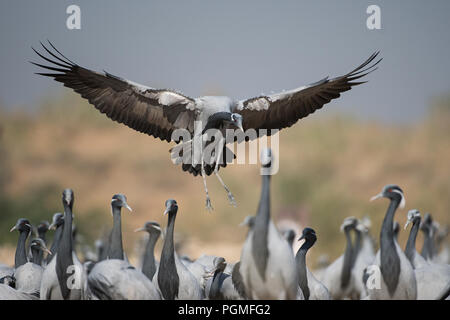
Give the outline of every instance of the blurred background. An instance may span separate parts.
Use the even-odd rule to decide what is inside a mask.
[[[346,216],[371,217],[373,234],[377,239],[388,200],[371,203],[367,200],[389,183],[398,184],[405,192],[407,209],[397,211],[396,219],[403,227],[408,209],[417,208],[423,213],[430,212],[441,225],[450,224],[450,85],[448,80],[450,48],[448,41],[450,2],[388,1],[234,1],[27,1],[17,0],[0,2],[0,217],[0,262],[12,264],[17,235],[7,232],[21,216],[36,224],[62,210],[61,190],[68,187],[75,191],[74,211],[80,251],[90,246],[111,229],[110,200],[114,193],[125,193],[134,212],[122,214],[125,249],[133,261],[139,254],[140,236],[132,231],[151,219],[165,227],[164,200],[175,197],[180,206],[176,228],[180,252],[195,258],[203,253],[223,256],[230,261],[238,260],[247,229],[237,227],[245,216],[256,214],[260,188],[259,166],[230,165],[221,174],[236,197],[238,208],[231,207],[222,188],[215,178],[207,179],[215,211],[206,212],[202,180],[187,174],[171,163],[168,152],[170,145],[111,121],[70,90],[51,80],[35,75],[38,69],[27,62],[39,60],[29,47],[39,48],[39,41],[51,40],[67,57],[81,65],[99,71],[103,70],[152,87],[177,89],[192,97],[210,94],[227,95],[238,99],[294,88],[330,76],[342,75],[357,66],[377,49],[384,58],[379,69],[367,77],[368,83],[355,88],[280,134],[280,170],[272,179],[272,217],[281,224],[287,220],[295,221],[300,228],[310,226],[316,230],[319,239],[310,254],[312,265],[322,253],[333,259],[343,252],[345,244],[338,227]],[[81,8],[81,30],[68,30],[66,8],[73,3]],[[381,30],[368,30],[366,9],[372,3],[381,8]],[[400,243],[403,248],[408,234],[401,230]]]

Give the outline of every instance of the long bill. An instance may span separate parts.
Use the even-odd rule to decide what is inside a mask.
[[[404,226],[404,230],[406,230],[408,225],[411,223],[411,220],[407,220]]]
[[[378,194],[370,198],[370,201],[374,201],[375,200],[383,197],[383,194],[381,193]]]

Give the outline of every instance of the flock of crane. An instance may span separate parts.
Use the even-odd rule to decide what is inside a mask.
[[[68,188],[63,191],[62,198],[64,213],[55,213],[51,224],[44,221],[34,228],[27,219],[21,218],[11,230],[19,233],[14,268],[0,263],[0,299],[82,299],[101,300],[124,299],[167,300],[180,299],[193,300],[206,299],[213,300],[258,299],[271,300],[280,299],[301,300],[360,299],[450,299],[450,252],[444,241],[448,232],[433,221],[430,214],[426,214],[422,220],[419,211],[414,209],[408,212],[406,227],[412,225],[405,250],[401,249],[397,241],[400,226],[394,220],[396,209],[405,207],[405,199],[402,189],[395,185],[386,185],[374,199],[383,197],[390,201],[380,232],[379,250],[375,253],[375,242],[369,233],[370,223],[368,219],[346,218],[341,225],[341,231],[345,234],[347,245],[342,255],[326,267],[312,271],[307,265],[306,257],[317,238],[316,232],[307,226],[299,236],[292,232],[280,232],[271,219],[270,202],[270,185],[271,175],[262,175],[262,190],[256,215],[247,217],[242,224],[248,227],[248,232],[241,251],[240,261],[230,264],[221,256],[203,255],[195,260],[177,254],[174,241],[175,221],[179,209],[176,201],[172,199],[166,200],[164,213],[168,219],[165,233],[157,222],[148,222],[135,232],[148,232],[148,239],[143,253],[142,266],[138,268],[130,264],[122,245],[121,208],[131,210],[124,195],[116,193],[111,200],[113,224],[106,246],[100,246],[97,255],[81,262],[74,248],[73,216],[74,192]],[[270,169],[272,157],[268,149],[262,153],[261,165]],[[421,254],[416,251],[416,238],[420,229],[424,235],[424,242]],[[155,245],[163,233],[164,242],[159,261],[155,257]],[[55,230],[53,242],[49,248],[46,238],[46,230]],[[297,238],[303,242],[298,252],[294,252],[293,242]],[[27,240],[33,232],[37,235],[34,239]]]
[[[449,299],[450,289],[449,250],[443,243],[447,233],[439,233],[429,214],[422,221],[418,210],[409,210],[408,221],[412,226],[405,251],[400,248],[396,238],[400,228],[393,223],[396,209],[405,205],[403,191],[397,185],[387,185],[374,199],[382,197],[389,199],[390,203],[381,228],[378,253],[370,235],[368,222],[351,217],[344,220],[341,228],[347,239],[346,251],[335,261],[325,268],[313,272],[307,267],[306,256],[318,237],[312,228],[304,228],[299,239],[304,242],[296,253],[293,248],[296,232],[280,232],[271,219],[270,204],[270,174],[262,174],[262,191],[256,215],[246,218],[242,224],[249,228],[238,262],[229,263],[221,256],[204,255],[195,260],[177,255],[174,241],[175,221],[178,210],[177,202],[172,199],[166,200],[164,213],[169,217],[159,262],[155,257],[155,244],[163,233],[159,223],[149,222],[137,230],[149,233],[141,268],[130,265],[122,246],[121,208],[131,209],[124,194],[113,195],[111,204],[114,225],[105,246],[100,246],[97,256],[80,261],[75,250],[72,211],[75,195],[71,189],[64,189],[62,199],[65,214],[55,213],[51,224],[43,223],[34,228],[27,219],[19,219],[11,231],[19,231],[14,268],[0,264],[0,299],[146,299],[189,299],[193,300],[276,299],[302,300],[359,299]],[[254,131],[253,139],[269,134],[267,130],[286,128],[319,109],[353,87],[365,83],[359,80],[376,69],[380,61],[377,51],[355,69],[339,77],[327,78],[292,90],[240,100],[224,97],[208,96],[191,98],[173,90],[152,88],[106,73],[100,73],[82,67],[67,58],[50,41],[48,47],[41,43],[48,57],[33,49],[39,57],[50,65],[32,63],[45,70],[36,74],[52,78],[77,92],[108,117],[133,129],[168,142],[177,142],[184,152],[170,155],[185,171],[202,177],[205,189],[207,210],[212,208],[205,177],[214,173],[226,191],[231,204],[235,204],[234,197],[217,172],[228,164],[220,159],[229,151],[224,144],[210,159],[200,152],[197,161],[184,162],[185,148],[203,150],[207,129],[215,129],[224,136],[227,130]],[[265,149],[261,156],[262,172],[270,173],[273,161],[271,150]],[[424,232],[425,241],[421,255],[416,252],[416,239],[419,229]],[[55,229],[53,244],[48,250],[45,235],[48,229]],[[189,133],[189,137],[201,138],[184,141],[173,134],[180,130]],[[26,241],[35,228],[38,237]]]

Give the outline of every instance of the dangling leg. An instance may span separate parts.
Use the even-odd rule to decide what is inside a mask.
[[[204,167],[203,152],[202,150],[201,157],[201,173],[203,180],[206,196],[206,208],[208,211],[212,211],[214,209],[211,204],[211,199],[210,199],[208,190],[206,182],[206,173]]]
[[[222,158],[222,153],[224,146],[223,144],[222,146],[223,141],[223,139],[220,141],[222,142],[220,145],[218,156],[216,159],[216,163],[215,167],[214,172],[219,181],[222,185],[227,193],[227,194],[230,204],[236,207],[236,202],[234,198],[234,197],[229,189],[225,184],[219,174],[218,172],[221,156]]]
[[[215,171],[215,174],[218,179],[224,188],[227,193],[227,194],[230,204],[236,207],[237,204],[236,203],[235,199],[233,195],[229,189],[224,183],[222,179],[218,173],[218,172]]]

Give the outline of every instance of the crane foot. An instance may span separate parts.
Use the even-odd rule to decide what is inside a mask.
[[[228,199],[231,205],[235,207],[237,206],[237,204],[233,195],[229,190],[227,194],[228,198]]]
[[[211,201],[209,196],[207,196],[206,199],[206,208],[210,213],[213,210],[215,209],[212,207]]]

